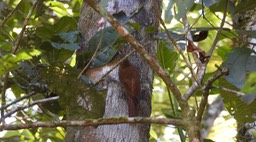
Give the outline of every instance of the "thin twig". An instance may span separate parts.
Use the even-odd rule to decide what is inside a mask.
[[[27,26],[33,11],[35,8],[37,4],[37,0],[35,0],[35,1],[29,11],[23,23],[23,28],[22,26],[21,32],[20,32],[15,44],[14,49],[12,53],[15,54],[17,51],[19,47],[20,43],[21,40],[24,34],[24,32],[26,28],[26,26]]]
[[[217,72],[210,78],[206,81],[206,84],[204,88],[203,87],[203,92],[199,108],[198,110],[197,119],[198,122],[201,122],[203,113],[205,109],[206,105],[208,101],[208,98],[210,90],[212,87],[212,85],[215,81],[223,76],[228,75],[228,69],[224,68],[225,69],[221,69],[221,71],[217,70]]]
[[[217,34],[210,49],[208,53],[209,58],[208,63],[212,55],[214,50],[215,50],[218,40],[222,32],[222,30],[224,26],[227,13],[228,0],[225,0],[225,5],[223,13],[223,17],[219,28],[217,32]]]
[[[2,130],[11,130],[26,129],[30,128],[47,127],[58,127],[77,126],[82,126],[86,127],[89,126],[108,125],[124,124],[124,123],[128,124],[143,123],[162,124],[172,125],[179,126],[183,126],[183,124],[182,120],[176,119],[162,118],[142,117],[136,117],[132,118],[124,117],[117,117],[113,118],[108,118],[94,119],[90,119],[82,121],[66,121],[42,122],[38,122],[23,124],[18,124],[1,126],[0,128],[0,132]]]
[[[2,22],[1,26],[3,27],[7,21],[15,12],[16,11],[17,11],[23,0],[20,0],[20,1],[12,11],[6,16]]]
[[[110,14],[109,14],[102,8],[98,6],[96,1],[92,0],[85,0],[86,3],[90,6],[97,12],[107,20],[117,31],[134,49],[138,52],[153,70],[158,74],[171,90],[176,98],[180,105],[181,109],[186,109],[184,110],[189,111],[189,108],[188,103],[183,100],[182,99],[180,90],[177,87],[174,83],[169,76],[157,62],[155,58],[152,58],[150,54],[145,50],[142,45],[140,45],[128,31],[126,28],[116,21],[114,17]]]
[[[134,53],[135,50],[132,51],[126,55],[121,59],[113,66],[112,67],[108,72],[107,72],[94,84],[95,86],[99,84],[97,83],[100,83],[103,79],[104,78],[109,74],[111,73],[109,72],[112,72],[117,66],[118,68],[118,65],[126,59],[133,53]]]
[[[101,35],[101,37],[96,49],[95,49],[94,53],[87,64],[85,66],[79,74],[77,78],[78,80],[81,76],[89,66],[90,65],[92,61],[95,57],[102,44],[103,37],[104,35],[104,31],[105,31],[104,29]]]
[[[43,103],[54,101],[59,99],[59,96],[55,96],[55,97],[48,98],[35,101],[24,106],[22,106],[18,107],[5,115],[4,114],[4,118],[10,117],[11,115],[21,110],[23,110],[32,106]]]
[[[15,44],[14,48],[12,52],[13,54],[17,54],[16,53],[19,47],[20,42],[22,38],[27,25],[30,18],[35,7],[37,3],[37,0],[35,0],[34,4],[33,4],[28,13],[25,20],[24,21],[22,29],[18,36],[18,37]],[[2,101],[1,105],[2,103],[1,116],[1,120],[0,124],[2,122],[4,125],[5,121],[4,123],[5,116],[4,118],[5,114],[4,116],[5,111],[4,113],[5,109],[2,107],[6,105],[6,99],[5,101],[6,97],[6,89],[8,88],[4,87],[3,87],[2,94]],[[4,81],[3,86],[4,86],[6,86],[8,81],[9,73],[10,72],[7,72],[4,77]]]
[[[17,99],[6,105],[1,107],[2,110],[2,108],[6,109],[14,104],[18,103],[19,102],[32,96],[36,94],[36,92],[32,92],[27,95],[21,97]]]
[[[159,15],[158,18],[165,31],[165,32],[167,35],[169,39],[179,53],[182,57],[185,62],[191,73],[193,78],[194,78],[195,81],[196,79],[196,75],[193,69],[191,64],[187,58],[182,51],[182,48],[178,45],[176,41],[171,34],[165,25],[164,21],[163,20]]]
[[[2,95],[1,102],[2,100],[1,105],[2,106],[5,106],[6,104],[6,93],[7,85],[9,74],[10,73],[6,73],[4,77],[3,85],[2,90]],[[2,107],[1,110],[1,118],[0,125],[2,122],[2,125],[5,125],[5,119],[4,115],[5,113],[5,109]]]
[[[241,96],[245,95],[245,93],[234,90],[230,89],[231,88],[227,88],[220,86],[212,86],[212,88],[214,88],[225,91],[236,94],[237,96]]]
[[[228,4],[227,0],[226,1],[224,9],[223,16],[223,17],[219,28],[217,32],[217,34],[208,53],[209,59],[205,62],[207,63],[202,64],[201,69],[198,70],[198,74],[197,74],[199,79],[201,83],[205,74],[206,68],[213,53],[213,52],[215,49],[219,38],[222,33],[222,31],[225,21],[227,12],[227,8]],[[195,83],[194,83],[185,94],[183,97],[184,100],[188,100],[193,93],[194,93],[197,86]]]

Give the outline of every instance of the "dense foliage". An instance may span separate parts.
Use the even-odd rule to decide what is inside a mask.
[[[118,51],[118,45],[124,43],[116,31],[110,27],[98,32],[90,40],[87,54],[76,58],[76,50],[80,48],[79,43],[80,34],[77,27],[82,1],[78,0],[69,1],[31,0],[6,0],[0,3],[0,24],[0,74],[2,102],[1,112],[5,112],[4,116],[6,123],[16,124],[43,121],[59,121],[73,114],[66,114],[66,103],[77,102],[71,95],[90,95],[91,100],[87,102],[89,111],[78,111],[80,106],[73,103],[74,113],[78,114],[76,118],[82,120],[79,113],[87,113],[88,118],[100,118],[104,111],[104,96],[102,95],[105,90],[97,90],[85,75],[79,78],[81,70],[76,68],[81,63],[87,62],[93,56],[95,49],[98,45],[98,41],[102,41],[100,49],[92,60],[91,67],[95,67],[103,65],[110,61]],[[226,0],[206,1],[195,2],[190,0],[165,0],[163,4],[163,15],[165,22],[182,51],[189,60],[195,70],[200,67],[192,54],[196,53],[201,62],[206,62],[210,59],[202,84],[221,68],[229,68],[229,75],[214,82],[209,95],[221,95],[225,106],[230,115],[236,119],[238,125],[237,129],[242,128],[245,123],[254,121],[256,92],[255,88],[256,64],[255,51],[252,47],[256,44],[249,40],[256,36],[256,32],[247,28],[235,26],[237,15],[253,10],[256,5],[255,0],[248,0],[240,1],[230,0],[226,9],[225,4]],[[194,82],[193,76],[184,60],[176,49],[170,42],[167,33],[162,29],[155,38],[159,43],[157,50],[157,57],[160,64],[174,81],[183,94],[187,92],[187,90]],[[181,112],[176,100],[171,92],[160,79],[156,74],[155,78],[153,100],[153,117],[181,118]],[[4,132],[0,141],[63,141],[65,134],[65,128],[34,128]],[[207,53],[211,49],[225,10],[227,10],[227,17],[214,52],[208,57]],[[153,125],[151,133],[152,140],[159,139],[163,140],[164,131],[166,127]],[[194,94],[194,99],[189,99],[189,104],[197,110],[202,92],[198,89]],[[140,28],[136,23],[128,23],[129,18],[121,15],[118,20],[128,24],[131,31]],[[181,127],[177,127],[175,134],[179,136],[181,140],[185,140],[185,134]],[[186,20],[191,25],[184,31],[184,24]],[[151,27],[147,29],[148,34],[153,31],[155,27]],[[189,30],[191,38],[186,34]]]

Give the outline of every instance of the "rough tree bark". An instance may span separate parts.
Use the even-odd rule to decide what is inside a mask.
[[[109,125],[94,127],[77,128],[71,127],[67,128],[66,142],[76,141],[77,142],[86,142],[84,141],[93,142],[107,141],[114,142],[118,141],[127,142],[133,141],[136,142],[145,142],[149,140],[149,134],[150,124],[121,124],[117,125]],[[138,42],[144,46],[147,51],[155,57],[157,42],[153,40],[153,36],[158,32],[151,33],[149,34],[145,31],[147,27],[152,26],[158,27],[159,26],[156,14],[155,7],[160,5],[153,4],[153,0],[109,0],[108,2],[107,11],[112,14],[116,14],[123,11],[128,16],[130,16],[137,12],[130,21],[139,23],[141,30],[132,33]],[[105,78],[103,87],[107,89],[105,112],[103,117],[126,116],[128,115],[127,99],[120,85],[118,77],[118,68],[116,68]],[[151,99],[153,75],[153,71],[150,68],[137,53],[134,53],[128,57],[129,61],[136,66],[139,71],[141,83],[141,90],[139,100],[139,116],[150,116],[151,112]],[[91,8],[84,2],[81,12],[79,24],[79,29],[82,35],[81,52],[87,47],[88,40],[100,29],[102,28],[102,18]],[[133,50],[127,43],[121,50],[121,52],[126,54]],[[104,68],[102,72],[106,72]]]
[[[240,30],[255,31],[256,29],[256,8],[253,8],[253,9],[242,12],[239,13],[235,15],[234,25],[235,28]],[[254,121],[252,126],[247,128],[244,126],[249,125],[250,125],[250,122],[243,124],[238,123],[237,126],[238,133],[237,134],[237,141],[242,142],[246,141],[247,142],[254,142],[256,141],[255,136],[255,130],[256,128],[254,124],[256,121]],[[248,34],[249,35],[241,35],[240,37],[242,40],[236,42],[236,45],[238,45],[238,47],[247,47],[256,51],[255,45],[256,41],[256,38]],[[255,116],[248,116],[253,118],[255,119]]]

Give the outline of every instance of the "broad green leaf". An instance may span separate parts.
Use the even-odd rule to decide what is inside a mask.
[[[251,55],[252,51],[251,49],[245,48],[235,48],[232,53],[228,53],[227,56],[227,60],[223,63],[223,67],[225,67],[229,69],[229,75],[225,77],[229,82],[239,88],[242,88],[244,84],[248,71],[255,69],[256,71],[256,65],[255,63],[256,57]]]
[[[115,50],[110,47],[105,47],[105,49],[103,50],[99,50],[101,51],[97,52],[97,56],[94,57],[96,58],[93,58],[91,65],[91,67],[95,67],[102,66],[106,64],[111,61],[114,56],[116,55],[117,51],[118,50]]]
[[[250,10],[255,8],[256,6],[256,1],[254,0],[243,0],[239,2],[235,9],[235,13],[238,13]]]
[[[91,64],[91,67],[96,67],[101,66],[107,63],[112,60],[112,59],[117,52],[118,51],[113,48],[114,45],[120,37],[113,27],[108,27],[96,33],[89,41],[89,46],[87,52],[90,53],[94,53],[97,47],[98,48],[99,46],[99,49]]]
[[[68,60],[66,59],[69,59],[74,54],[74,50],[69,50],[65,49],[62,47],[58,49],[53,47],[51,43],[47,42],[44,42],[40,47],[40,49],[44,50],[45,53],[46,53],[48,54],[43,54],[42,57],[43,59],[49,63],[60,62],[64,62]],[[71,48],[68,46],[66,46],[66,48]],[[73,47],[76,48],[76,45]]]
[[[175,112],[172,110],[168,108],[162,108],[162,111],[165,116],[165,117],[169,118],[180,119],[182,118],[182,113],[183,112],[179,111],[177,113],[176,115]]]
[[[166,23],[170,23],[173,17],[172,10],[171,12],[173,4],[171,0],[168,2],[168,3],[167,7],[164,13],[164,17],[165,15],[164,19]]]
[[[224,9],[226,0],[218,0],[218,2],[213,4],[209,7],[212,12],[222,12]]]
[[[66,49],[72,51],[79,49],[80,49],[80,47],[78,43],[68,43],[70,44],[61,43],[51,42],[51,44],[54,48],[59,49],[63,49],[61,48]]]
[[[64,3],[56,1],[50,1],[46,2],[46,5],[48,5],[50,9],[51,8],[53,10],[58,17],[69,16],[70,15],[66,8],[65,9]]]
[[[252,117],[255,112],[256,105],[256,101],[251,102],[253,103],[247,104],[243,101],[242,102],[241,96],[236,96],[238,95],[227,91],[220,90],[220,94],[223,98],[223,103],[224,101],[225,106],[230,114],[236,119],[239,126],[245,124],[243,123],[251,122],[255,121]],[[223,78],[224,79],[220,79],[220,83],[219,81],[220,86],[234,90],[237,90],[238,92],[238,88],[237,88],[228,82]]]
[[[18,68],[19,66],[19,62],[22,61],[32,59],[33,56],[37,56],[41,54],[42,53],[38,50],[34,49],[26,49],[18,51],[16,55],[10,53],[5,55],[0,58],[0,65],[1,63],[0,70],[0,76],[2,76],[6,73],[13,70]]]
[[[158,136],[157,138],[157,133],[152,129],[150,129],[150,136],[156,140],[157,140]]]
[[[75,19],[71,17],[65,16],[63,17],[55,24],[54,25],[54,30],[55,34],[63,33],[72,31],[76,31],[77,29],[77,21],[75,21]]]
[[[21,130],[21,135],[24,136],[24,139],[29,140],[34,140],[34,137],[32,133],[31,135],[31,133],[28,129],[25,129]]]
[[[250,93],[248,94],[247,94],[241,97],[241,99],[244,103],[249,104],[255,101],[256,99],[256,93]]]
[[[41,72],[43,80],[48,84],[48,88],[53,92],[59,95],[60,97],[59,101],[62,108],[66,108],[68,106],[65,104],[69,104],[67,109],[69,113],[67,117],[71,116],[77,120],[82,120],[86,118],[98,118],[103,116],[104,112],[105,103],[104,100],[104,93],[106,92],[98,91],[86,84],[81,80],[76,78],[80,72],[80,71],[74,68],[72,68],[66,65],[56,64],[57,65],[53,65],[46,68],[42,68],[40,72]],[[76,114],[75,116],[73,115]]]
[[[176,5],[177,11],[177,15],[176,13],[175,18],[179,20],[181,18],[191,9],[194,4],[194,1],[192,0],[173,0],[173,1]]]
[[[168,45],[168,43],[166,42],[160,42],[159,45],[157,54],[161,65],[164,69],[166,69],[170,72],[172,72],[174,69],[176,65],[179,55],[175,52],[171,50],[167,47]]]
[[[73,43],[77,42],[78,38],[78,36],[79,32],[77,31],[70,31],[72,32],[67,32],[58,34],[58,35],[64,42]]]
[[[113,27],[108,27],[96,33],[89,41],[89,45],[88,50],[91,51],[95,51],[98,46],[100,46],[100,49],[107,47],[111,47],[117,40],[120,36],[119,35],[115,30]],[[102,41],[101,43],[99,42]]]
[[[49,40],[55,35],[54,28],[52,25],[45,24],[43,27],[40,27],[36,29],[36,35],[42,39],[43,40]]]
[[[248,75],[244,85],[242,89],[240,90],[245,93],[249,93],[256,92],[256,72],[252,72],[254,73],[251,73]]]
[[[226,55],[231,52],[232,52],[232,48],[231,50],[230,46],[221,46],[216,49],[217,53],[222,59],[224,62],[227,58],[227,56]]]
[[[12,91],[14,94],[16,98],[17,98],[21,97],[22,96],[20,95],[25,93],[24,90],[23,90],[17,85],[15,84],[11,86]]]

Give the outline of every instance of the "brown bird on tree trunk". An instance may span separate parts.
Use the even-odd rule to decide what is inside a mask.
[[[128,59],[126,59],[120,64],[119,69],[119,79],[121,84],[128,99],[128,109],[129,117],[139,116],[138,115],[138,98],[140,94],[140,76],[138,71],[136,67],[130,63]]]

